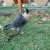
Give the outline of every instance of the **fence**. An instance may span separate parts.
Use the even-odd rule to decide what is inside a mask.
[[[38,11],[42,11],[50,13],[50,6],[32,6],[28,4],[26,4],[24,8],[27,8],[32,10],[33,12]],[[17,12],[18,8],[18,6],[16,6],[6,7],[0,6],[0,13],[11,13],[15,14]]]

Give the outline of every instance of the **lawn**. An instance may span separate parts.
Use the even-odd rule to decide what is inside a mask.
[[[8,40],[9,36],[14,34],[15,32],[16,34],[16,30],[10,30],[4,31],[0,30],[0,50],[50,50],[50,20],[48,21],[43,22],[42,24],[38,24],[38,21],[42,18],[39,16],[32,16],[32,20],[31,20],[26,24],[22,30],[22,32],[20,33],[21,34],[14,37],[9,41]],[[6,17],[2,16],[2,18],[0,15],[0,25],[4,25],[3,26],[7,24],[12,22],[15,18],[15,16],[11,16],[10,19]],[[8,7],[3,9],[3,7],[1,8],[0,9],[1,12],[5,12],[9,13],[9,11],[12,13],[13,13],[17,10],[13,8],[15,7],[10,8],[12,7],[8,8]],[[49,7],[46,11],[47,13],[48,9],[50,10],[50,9]],[[48,12],[50,15],[50,11]],[[23,35],[22,33],[23,31]],[[13,10],[14,11],[12,11],[12,10]],[[11,11],[10,11],[10,10],[11,10]]]
[[[29,21],[22,30],[22,31],[21,34],[16,36],[11,39],[11,41],[8,41],[9,34],[10,35],[16,33],[15,29],[14,31],[10,30],[4,31],[0,30],[0,50],[50,50],[50,21],[47,21],[42,24],[37,24],[37,22],[40,21],[38,20],[42,18],[40,16],[36,17],[38,16],[32,16],[32,20]],[[11,22],[14,18],[10,18],[10,19],[3,17],[1,17],[0,20],[0,25],[4,25],[3,26]],[[22,34],[23,31],[25,33]]]

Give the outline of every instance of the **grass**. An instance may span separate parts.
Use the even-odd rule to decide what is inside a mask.
[[[1,31],[0,29],[0,50],[50,50],[50,21],[47,21],[42,24],[37,24],[38,21],[40,21],[38,20],[42,18],[38,17],[34,16],[36,17],[32,17],[32,20],[28,22],[25,26],[22,31],[24,32],[24,34],[16,36],[9,42],[7,41],[9,36],[9,35],[15,33],[16,31],[9,30],[7,31]],[[1,18],[0,20],[0,24],[3,25],[4,25],[10,22],[12,20],[6,20],[5,18]]]

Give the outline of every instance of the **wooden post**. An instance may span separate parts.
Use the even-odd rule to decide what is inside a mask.
[[[19,10],[20,13],[22,13],[22,4],[21,0],[18,0]]]

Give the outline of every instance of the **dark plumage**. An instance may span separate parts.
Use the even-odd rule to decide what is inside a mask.
[[[16,21],[13,21],[13,22],[9,24],[4,26],[3,29],[6,30],[10,29],[11,28],[15,28],[17,30],[17,34],[10,36],[9,41],[10,39],[11,38],[15,36],[20,33],[22,26],[23,28],[26,23],[27,23],[28,19],[27,21],[27,16],[29,15],[29,11],[30,10],[26,9],[23,14],[23,15],[16,16],[18,17],[14,20]],[[23,16],[27,15],[26,16],[26,17]],[[24,13],[25,13],[25,14],[24,15]]]
[[[16,20],[9,24],[4,26],[4,30],[7,30],[11,28],[16,28],[17,29],[19,27],[23,27],[27,22],[27,20],[21,15],[19,16],[18,17]]]
[[[29,13],[29,10],[28,9],[25,9],[24,13],[23,13],[24,15],[19,15],[19,16],[17,16],[17,18],[15,19],[15,21],[12,22],[12,23],[8,24],[3,27],[4,28],[4,30],[7,30],[11,28],[23,27],[27,23],[27,20],[26,19],[27,19],[27,17],[24,17],[25,15],[28,16]],[[24,14],[25,13],[25,14]]]

